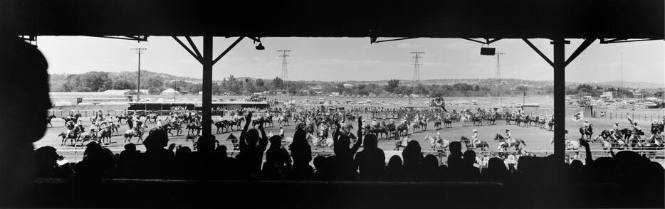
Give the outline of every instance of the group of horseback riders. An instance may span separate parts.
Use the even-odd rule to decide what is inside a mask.
[[[592,126],[586,121],[583,127],[580,128],[580,133],[582,134],[583,138],[589,141],[598,142],[602,143],[604,149],[608,149],[612,148],[617,149],[626,149],[630,148],[635,149],[661,149],[665,147],[665,138],[664,134],[665,118],[662,120],[654,120],[651,124],[650,132],[651,136],[645,138],[645,133],[636,121],[632,120],[629,116],[627,118],[631,127],[627,128],[622,128],[619,126],[619,122],[615,122],[613,128],[608,130],[602,130],[598,136],[592,137],[593,132]]]
[[[535,116],[531,114],[527,114],[519,109],[510,113],[506,113],[503,117],[505,120],[507,125],[513,124],[518,126],[529,127],[538,127],[543,129],[547,129],[552,132],[554,129],[555,122],[553,117],[541,114]]]
[[[526,144],[524,140],[513,137],[510,129],[505,129],[505,135],[498,133],[495,136],[494,140],[499,141],[497,148],[498,153],[509,153],[509,152],[520,155],[526,154]],[[482,151],[488,151],[490,148],[489,143],[480,139],[478,133],[478,129],[473,129],[472,135],[470,137],[462,136],[459,141],[468,149],[479,149]],[[430,146],[431,150],[441,153],[445,153],[449,149],[450,140],[442,138],[437,130],[436,136],[427,135],[425,139],[430,142]],[[396,145],[395,150],[399,150],[400,147],[404,147],[409,140],[408,137],[403,137]]]
[[[74,145],[78,142],[84,143],[83,142],[91,140],[99,141],[101,143],[110,143],[111,137],[114,133],[118,133],[119,125],[115,123],[111,116],[107,114],[106,118],[101,112],[96,113],[94,117],[91,117],[91,124],[87,132],[85,129],[80,120],[80,114],[73,114],[62,119],[65,121],[65,130],[58,135],[62,138],[61,145],[65,145],[69,140],[70,145]],[[53,118],[51,115],[49,119]]]

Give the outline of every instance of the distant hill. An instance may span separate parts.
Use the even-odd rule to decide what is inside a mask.
[[[614,87],[621,87],[641,89],[650,89],[661,88],[665,88],[665,84],[661,83],[660,84],[656,83],[644,82],[623,82],[623,86],[621,81],[605,81],[607,82],[590,83],[601,86]]]

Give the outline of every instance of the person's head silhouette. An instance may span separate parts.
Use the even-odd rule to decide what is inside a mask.
[[[0,140],[0,176],[0,196],[5,197],[0,199],[8,200],[13,197],[4,195],[14,195],[20,193],[24,186],[30,183],[34,177],[34,166],[24,166],[33,164],[34,155],[32,143],[42,138],[45,134],[47,111],[51,107],[47,69],[48,65],[45,58],[36,47],[29,44],[4,29],[0,34],[0,73],[0,89],[4,94],[4,99],[0,99],[0,133],[4,133]]]
[[[258,142],[260,136],[258,130],[256,129],[249,129],[246,133],[246,142],[250,147],[254,147],[257,146],[257,142]]]
[[[208,136],[201,136],[197,141],[197,147],[196,147],[198,152],[210,153],[210,152],[214,151],[216,143],[216,141],[215,136],[211,135],[206,135]]]
[[[461,143],[458,141],[452,141],[454,142],[450,142],[449,146],[450,152],[453,155],[458,155],[456,156],[462,155],[461,148]]]
[[[270,145],[270,148],[280,148],[281,146],[282,139],[281,135],[275,135],[269,138]]]
[[[376,135],[370,134],[366,135],[365,135],[363,143],[364,147],[364,149],[377,149],[378,147],[378,141]]]
[[[148,151],[161,149],[167,146],[168,144],[168,136],[165,130],[156,130],[151,133],[146,138],[143,143]]]
[[[127,151],[133,152],[136,151],[136,145],[132,143],[127,143],[129,144],[124,145],[124,149]]]

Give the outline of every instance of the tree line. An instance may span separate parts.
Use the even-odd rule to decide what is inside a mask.
[[[212,82],[212,90],[214,95],[246,95],[259,92],[267,92],[273,94],[283,94],[300,95],[333,94],[359,96],[382,96],[415,95],[438,97],[473,97],[496,96],[547,95],[553,95],[553,86],[549,85],[527,86],[518,84],[514,82],[507,83],[499,82],[480,82],[473,84],[466,83],[442,84],[402,83],[398,80],[393,79],[383,83],[371,82],[366,83],[358,82],[351,83],[327,81],[285,81],[278,77],[272,79],[240,78],[231,75],[220,80]],[[70,92],[100,92],[113,89],[120,90],[128,89],[135,90],[137,86],[137,74],[133,72],[112,73],[108,72],[93,71],[87,73],[67,75],[51,75],[51,91]],[[151,94],[158,94],[165,89],[172,88],[182,93],[196,94],[202,90],[201,80],[175,76],[147,71],[141,71],[141,89],[148,89]],[[597,97],[604,92],[609,91],[613,92],[615,97],[633,97],[633,90],[626,88],[607,87],[585,84],[566,86],[566,95],[592,96]],[[659,96],[663,95],[662,90],[642,90],[643,96]]]

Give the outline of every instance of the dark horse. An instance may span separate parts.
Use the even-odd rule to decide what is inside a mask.
[[[470,149],[474,147],[473,142],[468,138],[464,136],[463,135],[460,139],[460,141],[464,143],[467,149]],[[479,142],[475,147],[475,148],[479,148],[483,151],[485,151],[489,149],[489,145],[487,142],[483,141],[479,141]]]
[[[583,139],[587,139],[588,140],[592,138],[593,130],[592,126],[590,125],[587,127],[580,127],[579,130],[580,134],[581,134]]]
[[[49,115],[51,116],[48,116],[46,120],[48,125],[51,127],[53,127],[52,123],[51,122],[52,119],[57,117],[53,115]]]

